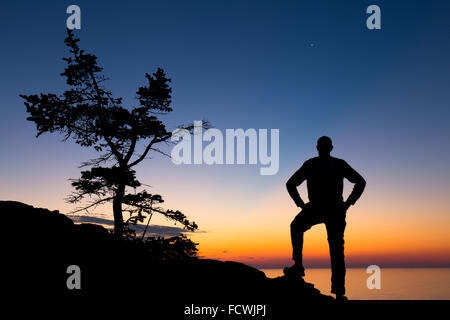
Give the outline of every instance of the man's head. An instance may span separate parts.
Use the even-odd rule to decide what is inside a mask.
[[[325,155],[329,155],[333,148],[332,141],[329,137],[325,136],[323,136],[319,138],[317,142],[317,149],[319,153],[319,156]]]

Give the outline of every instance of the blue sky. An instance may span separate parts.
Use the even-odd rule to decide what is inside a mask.
[[[85,49],[97,55],[111,80],[108,85],[116,95],[123,96],[130,105],[135,104],[134,94],[138,85],[143,84],[144,74],[162,66],[173,80],[175,114],[167,120],[173,125],[206,118],[219,128],[281,128],[282,169],[306,152],[314,151],[314,141],[319,135],[328,134],[336,139],[335,143],[349,151],[369,144],[376,148],[404,148],[423,143],[428,152],[434,152],[448,159],[448,148],[441,146],[446,143],[449,93],[447,89],[450,65],[447,59],[449,50],[447,14],[450,8],[449,3],[433,1],[396,2],[378,1],[382,11],[382,30],[370,31],[365,27],[365,8],[374,1],[350,1],[343,5],[334,1],[179,1],[133,1],[126,3],[99,1],[78,1],[82,11],[82,30],[77,32]],[[3,116],[0,121],[1,144],[32,145],[37,142],[28,138],[34,131],[32,124],[24,121],[26,115],[18,93],[61,92],[66,84],[59,75],[64,65],[61,57],[67,54],[63,41],[65,34],[66,7],[73,2],[60,1],[32,3],[17,1],[2,5],[0,36],[2,40],[1,81]],[[422,151],[404,150],[419,157]]]

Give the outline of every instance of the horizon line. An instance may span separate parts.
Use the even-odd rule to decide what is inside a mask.
[[[426,266],[422,265],[389,265],[385,266],[377,265],[381,268],[403,269],[437,269],[441,268],[442,269],[446,269],[450,268],[450,265],[445,265],[441,266],[437,265],[430,265]],[[331,266],[305,266],[305,269],[331,269]],[[252,265],[251,266],[257,269],[282,269],[286,266],[276,267],[268,267]],[[365,269],[370,266],[369,265],[365,266],[359,265],[353,265],[351,266],[346,266],[346,269]]]

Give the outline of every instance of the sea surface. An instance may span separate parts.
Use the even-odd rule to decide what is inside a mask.
[[[348,268],[346,278],[346,294],[349,299],[364,300],[450,300],[450,268],[381,268],[380,273],[380,289],[367,289],[367,278],[372,275],[367,273],[365,268]],[[318,289],[324,294],[331,295],[330,286],[331,270],[328,268],[310,268],[305,270],[305,281],[312,283]],[[282,269],[260,269],[265,273],[267,277],[272,278],[283,275]]]

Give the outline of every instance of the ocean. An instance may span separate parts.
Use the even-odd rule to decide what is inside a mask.
[[[346,278],[346,295],[349,299],[358,300],[450,300],[450,268],[381,268],[380,277],[380,289],[368,289],[366,284],[368,278],[371,274],[366,273],[366,269],[362,268],[348,268]],[[328,268],[307,268],[305,271],[305,281],[312,283],[318,289],[324,294],[331,295],[330,286],[331,270]],[[272,278],[283,275],[282,269],[260,269],[265,273],[267,277]]]

